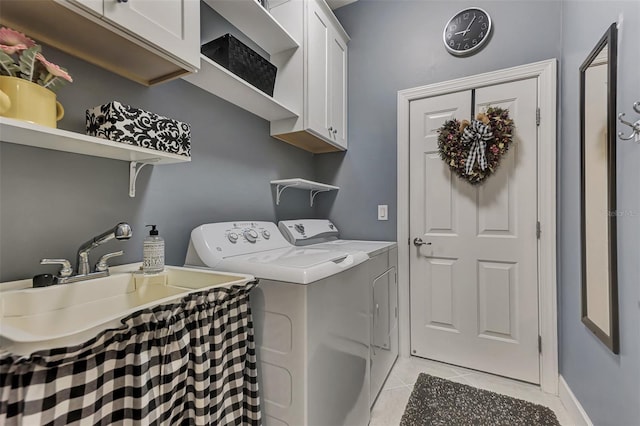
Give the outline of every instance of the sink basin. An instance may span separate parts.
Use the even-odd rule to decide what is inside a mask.
[[[253,276],[177,267],[167,267],[163,273],[152,275],[144,275],[138,272],[121,272],[107,277],[69,284],[58,285],[42,288],[15,288],[32,284],[29,280],[13,283],[5,291],[0,283],[0,344],[2,348],[15,353],[29,353],[37,350],[70,345],[83,342],[105,329],[120,326],[120,319],[136,311],[175,300],[195,292],[223,286],[241,285],[253,280]]]

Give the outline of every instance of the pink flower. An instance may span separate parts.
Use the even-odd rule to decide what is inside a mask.
[[[3,26],[0,30],[0,50],[8,54],[13,54],[31,47],[35,46],[35,42],[31,39],[25,35],[19,32]]]
[[[490,151],[491,150],[493,154],[498,154],[499,150],[497,146],[495,145],[493,145],[490,147]]]
[[[71,82],[73,81],[70,75],[66,71],[62,69],[58,66],[46,60],[42,54],[38,53],[36,57],[45,67],[49,73],[56,77],[59,77]]]

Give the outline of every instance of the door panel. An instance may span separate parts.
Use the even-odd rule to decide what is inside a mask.
[[[515,141],[494,174],[481,184],[473,186],[452,173],[437,154],[437,130],[445,120],[453,116],[461,120],[471,117],[471,91],[461,92],[412,102],[410,108],[410,230],[412,239],[418,237],[430,244],[412,248],[410,255],[411,327],[412,354],[535,383],[539,383],[537,268],[537,127],[535,122],[537,101],[537,80],[531,79],[476,89],[474,111],[481,112],[491,105],[507,108],[516,125]]]
[[[329,107],[328,99],[329,89],[328,75],[329,54],[328,49],[330,45],[329,40],[330,32],[327,19],[314,1],[309,1],[308,5],[310,12],[308,20],[309,25],[307,46],[305,52],[307,56],[307,90],[306,107],[307,127],[321,135],[328,135]]]
[[[454,321],[455,300],[453,296],[454,286],[455,267],[456,259],[445,259],[432,257],[428,259],[427,274],[428,272],[430,280],[430,285],[428,289],[428,300],[424,301],[430,306],[430,311],[426,312],[428,321],[428,326],[453,331],[457,331]]]
[[[330,126],[333,128],[332,137],[335,143],[347,149],[347,64],[346,46],[333,31],[332,35],[330,64],[331,72],[331,86],[330,91],[331,115]]]
[[[517,324],[512,324],[512,321],[517,320],[517,304],[514,299],[517,293],[516,272],[517,264],[507,263],[478,261],[479,273],[478,285],[479,293],[479,337],[496,337],[505,339],[516,340]]]
[[[373,285],[373,330],[372,335],[373,339],[372,344],[378,349],[389,348],[390,344],[390,304],[390,282],[393,275],[394,271],[390,269],[386,272],[374,280]]]
[[[423,229],[427,233],[457,235],[457,211],[461,206],[457,205],[457,198],[453,196],[459,183],[453,177],[449,167],[440,159],[437,146],[437,130],[446,121],[453,118],[468,119],[471,115],[471,91],[458,93],[419,100],[411,103],[410,130],[413,151],[410,160],[410,195],[412,204],[421,205],[425,214],[411,217],[413,228]]]

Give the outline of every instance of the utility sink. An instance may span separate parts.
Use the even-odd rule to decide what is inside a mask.
[[[178,299],[191,293],[223,286],[242,285],[254,279],[251,275],[236,274],[178,267],[167,267],[163,273],[146,276],[139,272],[120,272],[107,277],[69,284],[62,284],[41,288],[30,288],[31,280],[18,281],[6,286],[0,283],[0,348],[16,353],[24,354],[39,350],[81,343],[105,329],[119,326],[121,319],[136,311]]]

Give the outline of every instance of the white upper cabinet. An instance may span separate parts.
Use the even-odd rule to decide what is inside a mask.
[[[133,32],[137,36],[154,43],[173,56],[197,67],[200,61],[199,0],[164,0],[160,1],[136,0],[119,1],[115,0],[104,0],[104,17],[124,29]]]
[[[330,124],[329,128],[333,134],[334,142],[338,145],[346,149],[347,147],[347,50],[346,41],[341,37],[339,33],[334,33],[330,40],[330,53],[329,70],[330,94],[329,98]]]
[[[278,77],[274,96],[285,101],[303,113],[299,117],[271,122],[271,135],[282,140],[314,153],[318,153],[347,150],[347,50],[348,36],[324,0],[305,0],[303,1],[289,1],[271,9],[271,13],[293,36],[303,40],[303,49],[292,53],[284,53],[272,56],[272,61],[278,68]]]
[[[148,85],[160,83],[197,70],[200,65],[200,0],[164,0],[160,1],[138,0],[44,0],[36,2],[30,1],[3,0],[0,21],[5,25],[23,32],[40,42],[45,43],[132,80]],[[73,76],[73,69],[68,70]]]
[[[309,2],[308,33],[305,45],[307,59],[306,106],[305,116],[308,128],[322,137],[332,138],[333,134],[329,130],[330,126],[330,106],[329,99],[330,95],[329,66],[329,49],[331,41],[331,29],[327,17],[319,8],[316,2]]]
[[[100,16],[104,14],[104,0],[69,0],[76,3],[86,8],[91,10]]]

